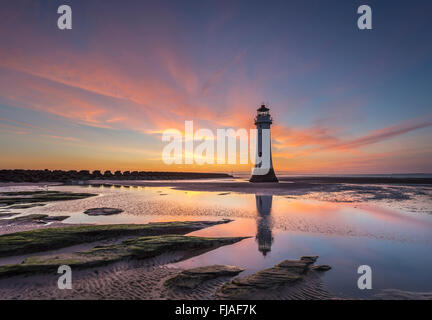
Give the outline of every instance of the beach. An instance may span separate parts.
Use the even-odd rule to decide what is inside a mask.
[[[232,281],[247,281],[253,287],[258,280],[252,275],[273,268],[284,261],[296,261],[305,256],[318,256],[316,263],[302,277],[302,281],[257,292],[250,298],[271,299],[368,299],[427,298],[432,290],[430,271],[432,259],[428,253],[432,242],[431,186],[428,181],[366,181],[340,181],[320,179],[283,178],[279,184],[252,184],[240,178],[171,181],[118,181],[114,180],[92,181],[80,186],[69,185],[23,184],[1,185],[0,192],[30,192],[46,190],[59,193],[92,194],[86,198],[60,201],[52,201],[22,209],[1,208],[2,213],[18,213],[0,220],[0,234],[9,234],[20,231],[69,226],[136,225],[158,222],[226,221],[226,223],[211,225],[185,233],[184,237],[241,237],[241,240],[202,252],[171,250],[154,257],[142,259],[127,258],[95,267],[73,269],[73,290],[61,290],[57,288],[58,273],[52,272],[0,278],[0,298],[5,299],[227,299],[219,291]],[[237,275],[221,275],[204,281],[194,289],[170,288],[165,285],[166,281],[186,270],[213,265],[234,266],[243,270]],[[114,246],[136,236],[119,236],[40,252],[0,257],[0,266],[19,264],[29,257],[67,255],[90,250],[96,246]],[[374,290],[359,290],[357,286],[357,266],[369,264],[374,272]],[[94,215],[83,213],[89,208],[117,208],[119,213]],[[39,214],[34,220],[5,223],[6,219]],[[332,269],[320,272],[313,268],[324,264]],[[63,221],[42,221],[48,217],[62,217]]]

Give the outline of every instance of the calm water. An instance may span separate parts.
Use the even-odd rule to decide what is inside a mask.
[[[295,197],[229,193],[184,191],[161,187],[96,187],[60,186],[49,188],[55,190],[99,193],[97,197],[81,200],[51,203],[43,207],[27,209],[25,213],[47,213],[53,215],[71,214],[65,223],[146,223],[152,221],[235,219],[232,223],[211,227],[191,234],[203,236],[250,236],[250,238],[233,245],[224,247],[174,265],[184,267],[192,267],[213,264],[228,264],[246,268],[244,275],[269,267],[285,259],[296,259],[304,255],[319,255],[318,264],[330,264],[334,268],[323,275],[323,281],[331,292],[338,295],[354,297],[372,296],[381,290],[389,288],[412,291],[432,291],[432,257],[431,253],[432,235],[432,215],[426,212],[410,212],[384,202],[336,202],[317,200],[321,197],[301,196]],[[360,291],[357,287],[357,267],[365,264],[371,266],[373,273],[373,290]],[[93,217],[82,214],[85,209],[103,206],[123,209],[124,213],[118,215]],[[430,195],[408,205],[415,209],[416,203],[423,208],[431,208]]]

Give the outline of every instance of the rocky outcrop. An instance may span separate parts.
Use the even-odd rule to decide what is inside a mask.
[[[165,234],[184,234],[211,226],[230,222],[233,220],[224,219],[217,221],[198,221],[151,223],[147,224],[95,225],[78,226],[43,229],[0,235],[0,256],[8,256],[25,254],[58,249],[79,244],[99,241],[112,238],[130,236],[151,236]],[[39,218],[47,215],[37,215],[38,219]],[[36,215],[31,215],[34,219]]]
[[[49,216],[45,214],[31,214],[29,215],[21,216],[9,219],[6,219],[0,220],[0,224],[17,224],[36,223],[46,223],[54,221],[61,221],[66,219],[70,217],[71,216]]]
[[[0,170],[0,182],[71,182],[106,179],[115,180],[168,180],[191,179],[218,178],[231,178],[231,175],[220,173],[179,172],[161,172],[139,171],[116,171],[113,173],[108,170],[102,173],[99,169],[92,172],[88,170],[71,170],[67,171],[61,170],[22,170],[16,169],[14,170]]]
[[[0,205],[5,205],[9,206],[14,205],[17,209],[16,205],[22,206],[26,204],[31,204],[43,202],[62,201],[72,200],[83,199],[88,197],[97,196],[97,194],[85,193],[61,192],[57,191],[23,191],[19,192],[4,192],[0,193]]]
[[[118,214],[124,211],[122,209],[112,208],[103,207],[101,208],[95,208],[87,209],[84,213],[91,216],[105,215],[109,215]]]
[[[331,270],[331,266],[327,265],[319,265],[317,266],[312,266],[312,268],[310,269],[317,271],[326,271]]]
[[[135,259],[146,259],[155,257],[165,253],[180,252],[184,252],[184,256],[189,256],[215,249],[221,246],[232,244],[244,239],[243,237],[221,238],[215,238],[197,237],[174,235],[167,235],[165,236],[152,236],[126,240],[118,244],[99,246],[87,251],[43,256],[35,256],[27,258],[20,264],[8,265],[0,266],[0,277],[5,277],[17,275],[25,275],[37,273],[55,272],[60,265],[67,265],[74,269],[101,266],[114,262]]]
[[[316,271],[311,266],[317,260],[318,256],[306,256],[301,258],[298,260],[285,260],[271,268],[266,269],[245,277],[238,277],[220,287],[216,293],[216,297],[222,299],[247,299],[256,298],[260,292],[266,293],[271,290],[276,291],[285,286],[292,286],[300,283],[312,273]]]
[[[210,265],[212,266],[207,266],[184,270],[174,277],[169,279],[165,282],[165,286],[172,288],[193,289],[197,287],[206,281],[214,279],[221,277],[231,277],[236,275],[245,270],[234,266],[222,265]]]
[[[46,204],[42,203],[32,203],[30,204],[20,204],[8,206],[7,209],[26,209],[34,207],[43,206]]]

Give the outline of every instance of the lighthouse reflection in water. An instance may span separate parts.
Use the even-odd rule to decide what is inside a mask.
[[[256,240],[258,244],[258,250],[265,256],[271,251],[271,247],[273,242],[272,229],[272,219],[271,215],[272,199],[272,195],[255,195],[256,199],[256,205],[258,213],[257,220],[257,229]]]

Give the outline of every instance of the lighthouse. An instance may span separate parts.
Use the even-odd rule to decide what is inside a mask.
[[[264,103],[257,110],[257,114],[255,118],[255,123],[257,130],[257,134],[256,138],[257,142],[256,147],[256,158],[255,163],[250,180],[250,182],[278,182],[278,180],[273,169],[271,149],[271,142],[270,127],[272,123],[272,118],[269,112],[269,107],[268,109]]]

